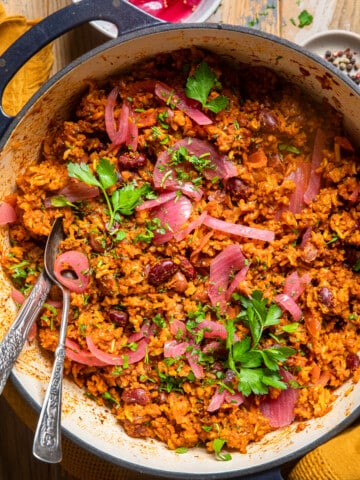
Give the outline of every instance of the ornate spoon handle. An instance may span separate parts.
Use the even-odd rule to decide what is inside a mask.
[[[63,287],[63,304],[61,324],[59,336],[58,346],[55,352],[55,356],[53,368],[50,380],[38,422],[33,444],[33,455],[40,460],[50,463],[56,463],[60,462],[62,458],[61,437],[61,418],[62,396],[62,388],[63,372],[65,353],[65,344],[67,327],[67,323],[70,301],[70,295],[68,290]]]
[[[2,392],[13,367],[24,345],[29,332],[32,325],[39,313],[46,299],[51,286],[51,282],[44,270],[40,275],[37,281],[26,300],[22,306],[14,322],[3,340],[0,344],[0,396]]]

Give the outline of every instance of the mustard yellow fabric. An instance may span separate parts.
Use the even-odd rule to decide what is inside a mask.
[[[52,47],[50,44],[39,52],[21,68],[13,78],[5,90],[3,102],[3,109],[6,114],[13,116],[17,114],[21,108],[48,78],[53,64],[53,58]],[[4,52],[14,41],[34,24],[38,20],[30,21],[20,15],[7,16],[4,5],[0,2],[0,54]]]
[[[309,453],[295,465],[289,474],[289,480],[360,480],[360,425],[352,428]],[[97,457],[85,451],[67,439],[63,437],[63,455],[62,468],[75,479],[82,480],[155,480],[159,477],[142,474],[118,467]],[[10,115],[15,115],[29,99],[48,78],[50,73],[53,61],[52,47],[48,45],[34,57],[20,70],[9,84],[5,92],[3,103],[4,111]],[[37,21],[29,21],[21,15],[7,16],[3,5],[0,2],[0,54],[4,51],[22,34]],[[4,396],[17,415],[30,429],[35,430],[37,417],[31,407],[25,402],[9,381],[4,391]]]

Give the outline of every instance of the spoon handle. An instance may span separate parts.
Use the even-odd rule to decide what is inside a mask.
[[[16,318],[0,345],[0,396],[2,392],[13,367],[26,341],[28,334],[46,299],[50,289],[51,284],[50,279],[43,270],[30,293],[20,310]]]
[[[59,463],[62,458],[61,435],[61,418],[62,396],[62,388],[64,361],[66,351],[65,346],[68,316],[70,301],[70,295],[68,290],[63,288],[63,303],[61,323],[57,348],[55,352],[55,357],[52,372],[35,433],[33,444],[33,455],[40,460],[49,463]]]

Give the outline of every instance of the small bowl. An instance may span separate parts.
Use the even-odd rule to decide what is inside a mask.
[[[194,11],[180,22],[183,23],[199,23],[204,22],[209,19],[210,16],[215,13],[221,2],[221,0],[201,0],[201,1]],[[118,34],[117,29],[114,25],[108,22],[102,21],[94,21],[90,22],[92,26],[105,35],[111,38],[116,38]],[[72,0],[73,3],[77,3],[81,0]]]
[[[339,70],[353,80],[358,85],[360,85],[360,35],[351,31],[341,30],[330,30],[315,34],[302,43],[302,46],[330,62],[335,66],[339,68]]]

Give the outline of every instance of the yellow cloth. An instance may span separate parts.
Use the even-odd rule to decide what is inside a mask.
[[[326,443],[308,454],[295,465],[289,475],[289,480],[360,480],[360,426],[356,426]],[[155,480],[157,477],[136,473],[116,466],[97,457],[85,451],[67,439],[63,437],[63,457],[62,466],[65,471],[77,480]],[[47,46],[31,59],[15,76],[6,89],[3,101],[3,107],[5,112],[10,115],[15,115],[27,101],[47,79],[51,70],[53,59],[51,46]],[[7,49],[12,42],[35,23],[20,15],[7,17],[3,6],[0,2],[0,54]],[[9,382],[4,391],[5,398],[22,421],[34,431],[36,424],[37,416],[30,406],[25,402],[12,385]]]
[[[360,480],[360,425],[356,425],[322,445],[306,455],[298,462],[290,473],[289,480]]]
[[[13,116],[17,114],[21,108],[48,78],[50,73],[53,62],[52,46],[50,44],[39,52],[21,68],[8,85],[4,92],[3,109],[6,114]],[[23,16],[19,15],[7,16],[3,5],[0,2],[0,54],[4,52],[13,42],[34,24],[38,20],[29,21]]]

